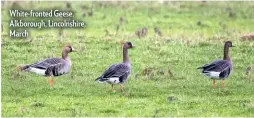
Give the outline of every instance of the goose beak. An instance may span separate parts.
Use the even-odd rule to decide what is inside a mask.
[[[231,47],[236,47],[232,45]]]
[[[132,48],[135,48],[137,46],[133,45],[132,44]]]
[[[77,50],[75,50],[72,46],[72,52],[77,52]]]

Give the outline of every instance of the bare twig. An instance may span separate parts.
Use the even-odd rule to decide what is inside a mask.
[[[154,113],[153,117],[157,117],[156,116],[160,111],[160,109],[156,109]]]
[[[170,68],[170,65],[168,65],[168,73],[171,77],[175,77],[174,76]]]
[[[250,73],[252,69],[251,64],[247,67],[247,68],[245,72],[246,72],[245,75],[245,79],[249,79],[249,82],[251,82],[250,75]]]

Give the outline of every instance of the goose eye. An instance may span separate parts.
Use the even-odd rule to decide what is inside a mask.
[[[128,42],[128,44],[131,48],[132,47],[132,43]]]
[[[72,47],[71,46],[67,46],[71,49],[69,50],[72,51]]]

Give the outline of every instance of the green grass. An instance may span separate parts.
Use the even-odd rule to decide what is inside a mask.
[[[253,69],[250,78],[252,79],[250,83],[244,78],[245,70],[249,64],[254,62],[254,41],[241,41],[239,37],[254,30],[254,15],[253,2],[209,2],[205,3],[197,2],[172,2],[161,4],[154,2],[123,2],[118,4],[108,2],[102,3],[105,7],[100,7],[99,2],[73,2],[72,6],[77,14],[77,18],[86,21],[88,26],[85,30],[72,29],[65,29],[62,43],[58,41],[58,30],[53,29],[45,30],[31,30],[31,38],[27,39],[11,39],[2,35],[2,59],[1,63],[2,67],[2,116],[98,116],[165,116],[163,117],[173,116],[254,116],[254,104]],[[84,51],[69,54],[72,61],[72,69],[70,73],[56,78],[54,87],[50,88],[47,82],[47,78],[26,72],[17,72],[13,69],[18,65],[23,64],[28,64],[49,57],[60,57],[62,45],[69,43],[79,50],[84,47]],[[125,89],[128,93],[128,97],[123,95],[119,92],[119,86],[117,86],[118,92],[114,93],[110,92],[111,86],[108,84],[99,84],[94,81],[108,66],[114,63],[121,62],[122,58],[120,40],[131,41],[137,48],[129,50],[129,54],[132,65],[132,73],[128,81],[125,85]],[[225,40],[231,40],[236,47],[230,49],[230,55],[233,62],[233,72],[225,82],[225,89],[220,89],[220,81],[217,81],[217,88],[213,89],[211,80],[201,75],[197,67],[214,60],[222,58],[223,47]],[[116,26],[121,16],[127,19],[128,23],[122,24],[117,35],[108,37],[104,37],[104,30],[108,29],[110,34],[114,34]],[[2,19],[4,26],[4,34],[8,34],[8,4],[2,7]],[[46,2],[35,3],[33,8],[41,9],[56,6],[64,7],[66,5],[61,2],[50,3],[50,5]],[[87,16],[83,19],[81,15],[85,10],[81,10],[80,5],[87,5],[89,8],[93,7],[94,12],[92,17]],[[148,36],[140,39],[135,35],[136,28],[148,27]],[[163,37],[157,37],[152,29],[157,26],[162,32]],[[149,75],[142,75],[143,71],[148,68],[153,68]],[[228,16],[228,9],[231,9],[234,14],[233,18]],[[174,75],[173,77],[168,74],[168,65]],[[83,43],[78,43],[82,40],[76,37],[81,35]],[[196,25],[199,20],[204,25]],[[219,24],[224,24],[224,28]],[[164,74],[160,73],[162,70]]]

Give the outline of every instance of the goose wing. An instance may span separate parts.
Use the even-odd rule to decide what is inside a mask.
[[[40,69],[46,69],[50,67],[65,63],[65,60],[64,60],[60,58],[48,58],[48,59],[38,62],[37,62],[33,64],[29,65],[29,67],[32,67]]]
[[[57,63],[59,64],[55,64],[47,68],[46,72],[44,73],[47,75],[51,75],[58,76],[66,73],[69,72],[70,66],[64,63]]]
[[[111,66],[102,74],[102,78],[105,78],[118,77],[118,78],[127,73],[130,71],[130,67],[128,65],[121,63],[119,64],[115,64]]]
[[[229,76],[228,75],[231,73],[232,69],[232,66],[231,61],[223,60],[216,60],[209,64],[205,64],[204,66],[197,68],[199,69],[203,69],[202,72],[203,73],[207,75],[208,76],[220,78],[224,78]]]
[[[197,68],[199,69],[203,69],[205,71],[210,71],[221,72],[227,69],[228,68],[230,68],[232,66],[230,61],[224,60],[217,60],[213,61],[213,62],[209,64],[205,64],[204,66]]]
[[[121,83],[125,81],[130,73],[130,66],[126,64],[122,63],[118,64],[114,64],[109,67],[101,76],[96,79],[96,81],[98,81],[102,82],[110,80],[111,77],[111,79],[114,78],[118,78]]]
[[[48,58],[48,59],[38,62],[35,63],[28,66],[26,70],[37,73],[43,75],[58,76],[68,72],[70,68],[70,66],[67,61],[64,60],[60,58]]]

